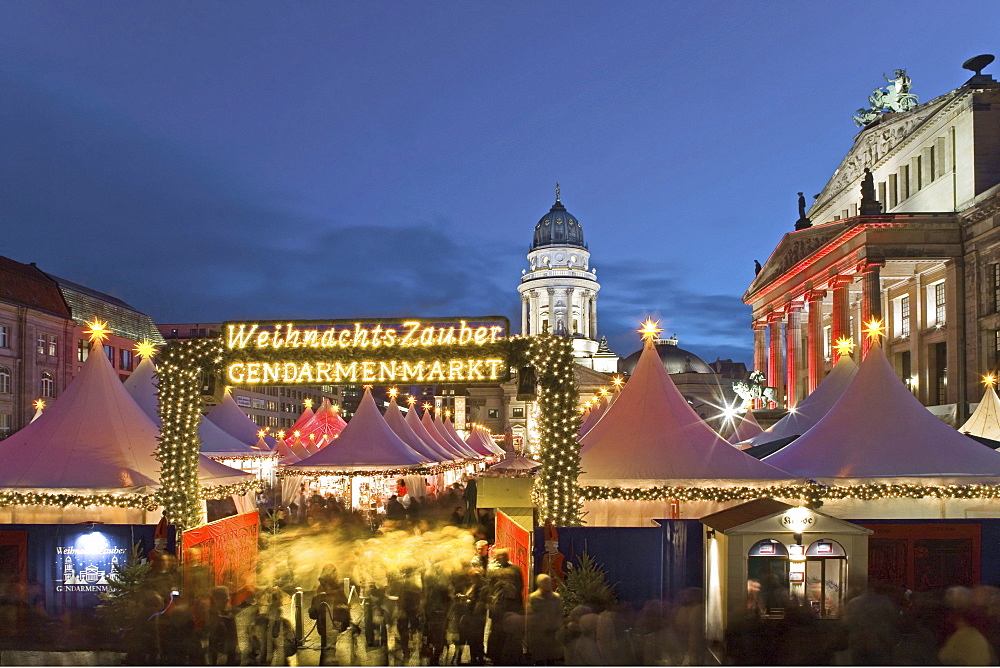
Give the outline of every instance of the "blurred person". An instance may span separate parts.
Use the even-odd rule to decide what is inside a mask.
[[[240,659],[237,638],[236,622],[230,604],[230,592],[226,586],[216,586],[210,590],[210,605],[205,626],[207,639],[207,665],[239,665]]]
[[[938,653],[938,658],[943,665],[979,666],[988,665],[996,665],[996,657],[988,641],[974,625],[970,593],[968,600],[964,596],[957,602],[961,607],[953,611],[950,620],[954,630],[948,637]],[[967,600],[970,605],[961,606]]]
[[[406,519],[406,510],[402,503],[400,503],[399,499],[396,495],[392,495],[386,504],[386,514],[385,519],[395,521]]]
[[[705,612],[704,593],[702,589],[697,587],[692,587],[681,591],[680,604],[674,613],[673,620],[674,631],[684,650],[683,665],[703,665],[705,658]]]
[[[481,569],[471,568],[468,573],[468,586],[462,593],[456,596],[457,608],[456,612],[459,638],[458,637],[456,663],[460,663],[462,654],[462,647],[468,645],[470,652],[470,664],[475,665],[483,665],[485,656],[485,631],[487,616],[487,607],[483,573]]]
[[[328,565],[320,576],[318,589],[312,599],[308,613],[310,618],[316,620],[316,627],[320,637],[321,645],[321,665],[325,665],[324,660],[327,649],[332,646],[335,648],[338,634],[346,630],[350,624],[350,612],[347,598],[335,567]]]
[[[289,658],[297,654],[297,645],[292,622],[285,617],[284,604],[284,592],[278,587],[271,587],[262,598],[259,607],[259,614],[254,623],[251,639],[251,647],[256,665],[285,666],[289,664]]]
[[[563,621],[563,615],[561,597],[554,591],[555,585],[553,578],[546,574],[539,574],[536,579],[536,590],[529,595],[527,610],[527,647],[530,660],[536,665],[554,665],[558,659],[562,658],[563,652],[557,637]]]
[[[439,564],[433,564],[424,572],[423,581],[423,603],[424,637],[423,655],[428,661],[428,665],[439,665],[441,656],[445,649],[449,607],[451,603],[450,583]]]
[[[489,544],[484,540],[477,540],[474,544],[474,548],[476,553],[473,559],[473,566],[484,573],[489,569]]]
[[[898,641],[899,610],[888,598],[872,591],[867,591],[849,600],[845,606],[842,621],[848,633],[848,646],[851,663],[855,665],[887,665],[892,663],[892,652]]]
[[[499,549],[494,552],[495,562],[486,573],[489,590],[489,604],[488,611],[490,622],[490,630],[487,645],[487,654],[495,664],[502,663],[501,658],[506,641],[506,632],[503,620],[508,612],[520,614],[524,610],[522,597],[523,583],[523,575],[519,567],[510,563],[507,549]]]

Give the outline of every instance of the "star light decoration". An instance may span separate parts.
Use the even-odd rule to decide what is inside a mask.
[[[982,383],[988,388],[994,388],[997,383],[997,376],[993,373],[987,373],[982,378]]]
[[[399,392],[397,387],[392,387],[388,389],[388,395],[391,399],[395,399],[398,395]]]
[[[654,321],[650,318],[648,318],[642,323],[641,327],[637,332],[641,334],[643,341],[651,340],[655,340],[663,330],[663,329],[659,327],[659,321]]]
[[[416,397],[412,395],[408,395],[407,400],[408,405],[412,407],[413,406],[417,403],[417,401]]]
[[[864,325],[863,332],[869,342],[873,344],[878,344],[885,335],[885,328],[884,324],[880,319],[872,318]]]
[[[145,359],[150,359],[154,357],[156,353],[156,346],[146,338],[136,343],[134,351],[138,357]]]
[[[91,328],[83,332],[89,336],[89,341],[97,345],[102,345],[105,340],[109,337],[110,331],[108,328],[108,323],[97,318],[94,319],[86,324]]]
[[[305,409],[307,409],[312,408],[313,404],[313,400],[310,398],[305,398],[303,401],[303,405]]]
[[[854,342],[849,338],[843,337],[838,339],[834,345],[834,349],[837,355],[837,359],[843,356],[852,354],[855,347]]]
[[[36,410],[42,410],[46,407],[46,402],[41,398],[34,400],[33,405]]]
[[[616,391],[620,391],[625,383],[624,379],[621,375],[617,375],[612,378],[611,382],[613,386]]]

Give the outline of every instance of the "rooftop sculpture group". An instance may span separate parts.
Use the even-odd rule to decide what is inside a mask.
[[[875,121],[882,114],[890,112],[906,112],[918,106],[918,98],[910,92],[911,86],[911,78],[907,76],[905,69],[897,69],[893,71],[895,78],[891,79],[882,74],[889,86],[874,89],[869,98],[870,108],[859,108],[853,118],[858,127],[864,127]]]

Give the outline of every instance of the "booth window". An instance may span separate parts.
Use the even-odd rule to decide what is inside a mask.
[[[789,602],[789,566],[788,551],[782,543],[772,539],[765,539],[754,544],[748,552],[747,585],[747,610],[757,610],[762,617],[782,617]]]
[[[822,539],[810,544],[806,551],[806,580],[805,595],[814,616],[825,619],[839,618],[841,612],[847,581],[847,555],[842,546],[834,540]]]

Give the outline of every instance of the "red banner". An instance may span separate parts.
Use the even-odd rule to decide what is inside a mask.
[[[530,567],[531,547],[531,532],[518,524],[501,510],[497,510],[495,525],[495,540],[494,549],[501,548],[507,549],[510,562],[520,567],[523,575],[524,587],[522,595],[526,604],[529,592],[532,571]]]
[[[182,547],[185,587],[190,591],[192,587],[225,585],[229,588],[232,604],[237,605],[250,596],[255,590],[258,552],[259,516],[257,511],[225,518],[182,533]]]

